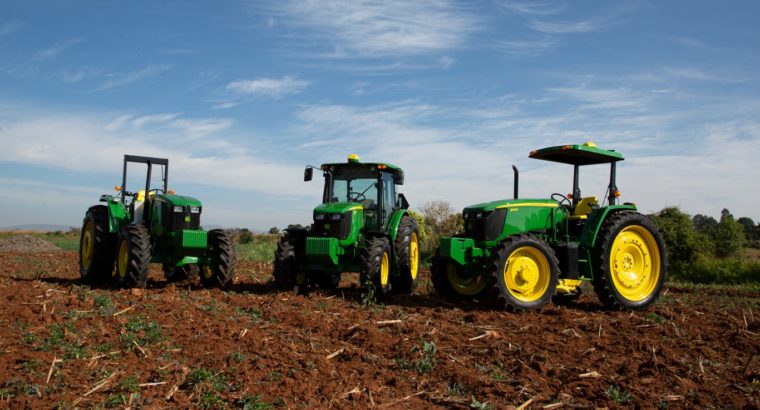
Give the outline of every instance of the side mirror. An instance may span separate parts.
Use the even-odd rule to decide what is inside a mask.
[[[306,181],[307,182],[312,180],[313,176],[313,169],[310,167],[306,167],[304,173],[304,181]]]
[[[398,171],[396,175],[395,182],[398,185],[403,185],[404,183],[404,175],[403,171]]]
[[[407,200],[403,194],[399,193],[398,195],[397,202],[397,207],[401,209],[407,209],[409,208],[409,204]]]

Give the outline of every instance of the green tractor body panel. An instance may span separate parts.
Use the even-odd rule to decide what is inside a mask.
[[[623,205],[613,205],[600,208],[594,211],[589,215],[582,232],[578,240],[582,246],[588,249],[593,249],[596,245],[599,231],[604,221],[608,218],[610,214],[624,210],[637,211],[637,207],[632,204],[625,204]]]
[[[116,198],[110,195],[103,195],[101,198],[101,202],[106,202],[108,209],[109,233],[117,233],[125,226],[131,222],[131,218],[125,206]]]
[[[386,230],[389,234],[392,241],[395,241],[397,236],[399,224],[404,216],[408,215],[407,211],[403,209],[399,209],[394,211],[389,220]]]

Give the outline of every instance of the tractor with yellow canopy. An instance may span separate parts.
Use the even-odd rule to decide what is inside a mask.
[[[618,203],[620,195],[616,182],[617,163],[625,159],[620,152],[600,148],[589,142],[583,144],[555,146],[532,151],[531,158],[573,165],[572,194],[553,193],[549,199],[518,199],[518,173],[515,167],[514,198],[472,205],[463,209],[464,231],[452,237],[442,238],[432,264],[431,275],[435,290],[444,297],[473,297],[494,294],[504,307],[512,311],[539,309],[553,299],[566,300],[578,296],[583,282],[591,282],[598,297],[606,307],[614,309],[644,309],[657,299],[662,289],[667,269],[666,249],[662,236],[651,220],[639,212],[633,203]],[[604,205],[597,197],[582,195],[579,185],[580,167],[609,163],[610,176]]]

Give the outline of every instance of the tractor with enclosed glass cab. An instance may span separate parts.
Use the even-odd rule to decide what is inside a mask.
[[[666,250],[662,236],[651,220],[639,212],[633,203],[618,203],[620,192],[616,184],[617,163],[625,158],[620,152],[600,148],[591,142],[578,145],[555,146],[532,151],[531,158],[573,165],[573,193],[566,195],[555,193],[548,199],[518,199],[518,171],[514,166],[514,198],[478,204],[463,208],[464,231],[452,237],[442,238],[432,264],[431,275],[435,290],[444,297],[495,296],[504,307],[512,311],[539,309],[551,300],[567,301],[578,297],[583,282],[591,282],[598,297],[607,308],[643,309],[655,301],[662,290],[667,268]],[[582,196],[579,184],[580,167],[598,164],[610,164],[610,176],[606,194],[607,204],[600,204],[598,197]]]
[[[86,213],[81,231],[79,264],[82,281],[93,283],[111,279],[115,266],[117,282],[123,287],[145,287],[150,263],[161,263],[165,276],[169,281],[183,280],[195,272],[199,274],[201,283],[207,287],[223,287],[230,284],[235,274],[236,256],[232,240],[226,232],[220,229],[205,231],[200,227],[201,201],[188,196],[175,195],[173,191],[168,189],[168,159],[124,155],[122,184],[115,187],[116,195],[102,195],[100,201],[106,204],[91,206]],[[146,164],[147,174],[144,189],[132,192],[126,190],[128,164]],[[159,167],[161,172],[161,185],[157,188],[151,188],[151,178],[154,167]]]
[[[329,290],[338,287],[343,272],[360,272],[360,285],[373,288],[374,297],[382,297],[393,288],[394,292],[409,293],[415,288],[419,280],[419,235],[416,221],[407,210],[409,205],[403,194],[397,192],[397,187],[404,183],[404,171],[393,164],[378,162],[361,162],[357,155],[353,154],[343,163],[326,163],[319,167],[307,166],[304,173],[304,181],[312,181],[314,169],[322,172],[324,179],[322,203],[313,209],[313,223],[309,227],[289,226],[279,242],[275,253],[274,277],[279,289],[301,291],[312,285]]]

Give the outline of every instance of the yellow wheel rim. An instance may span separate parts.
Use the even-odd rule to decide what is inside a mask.
[[[204,276],[204,278],[209,279],[211,279],[212,278],[214,274],[213,270],[210,266],[204,265],[202,268],[202,272]]]
[[[419,264],[419,248],[417,234],[413,231],[410,241],[410,273],[412,281],[416,280],[418,272]]]
[[[659,249],[653,235],[645,228],[639,225],[634,225],[624,228],[615,238],[610,253],[610,271],[613,284],[620,295],[627,300],[635,302],[644,300],[654,292],[660,277],[661,258]]]
[[[388,252],[384,252],[382,256],[380,268],[380,284],[383,289],[387,286],[389,277],[389,261]]]
[[[479,275],[474,275],[471,277],[464,277],[460,276],[459,271],[453,263],[447,263],[446,270],[448,280],[453,289],[459,294],[467,296],[473,296],[478,294],[484,290],[486,286],[485,280]]]
[[[538,249],[532,246],[524,246],[515,250],[509,256],[503,274],[507,290],[517,299],[524,302],[532,302],[540,299],[549,289],[551,273],[549,263],[545,255]]]
[[[85,270],[89,269],[91,265],[94,252],[94,228],[93,224],[89,221],[85,224],[84,233],[82,238],[81,253],[81,258],[82,265]]]
[[[123,240],[120,244],[119,248],[118,257],[118,274],[122,277],[126,277],[129,255],[129,249],[127,241]]]

